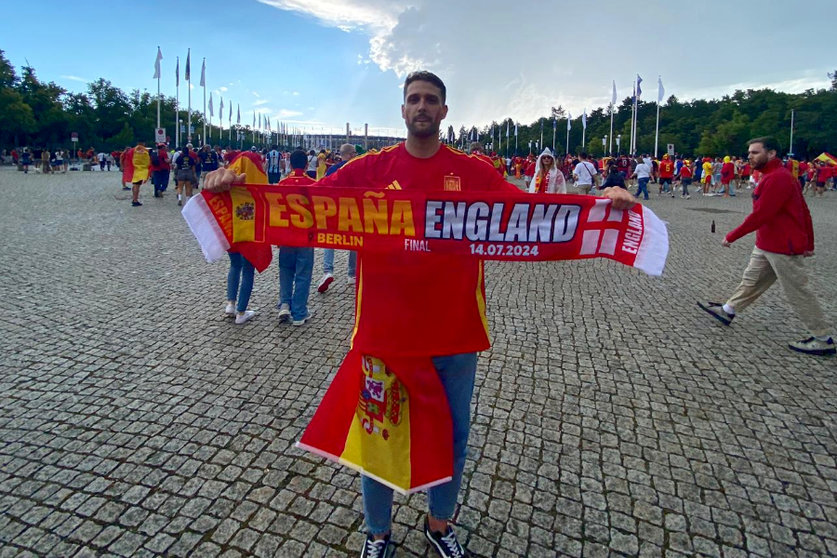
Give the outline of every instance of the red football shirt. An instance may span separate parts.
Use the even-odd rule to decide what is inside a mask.
[[[485,308],[484,272],[482,262],[469,258],[420,252],[397,251],[388,253],[361,253],[358,264],[355,325],[352,342],[354,348],[379,357],[390,355],[413,356],[436,356],[481,351],[490,346]],[[321,179],[317,185],[433,191],[456,189],[463,191],[503,190],[521,192],[517,187],[504,181],[493,168],[481,160],[443,144],[432,158],[424,159],[414,157],[407,152],[404,142],[377,152],[370,152],[351,160],[338,171]]]

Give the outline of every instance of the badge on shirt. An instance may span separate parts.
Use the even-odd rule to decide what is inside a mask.
[[[444,182],[443,187],[444,191],[461,191],[461,184],[460,177],[451,175],[444,177]]]

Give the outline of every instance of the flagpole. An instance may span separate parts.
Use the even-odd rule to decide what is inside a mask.
[[[610,133],[609,137],[608,156],[613,154],[612,146],[613,142],[613,132],[614,112],[614,108],[613,103],[611,103]]]
[[[635,83],[634,88],[632,108],[631,123],[631,135],[629,145],[629,155],[634,156],[634,139],[636,119],[637,101]]]
[[[794,120],[794,109],[792,109],[791,114],[790,136],[789,143],[789,148],[788,153],[792,155],[793,153],[793,142]]]
[[[571,116],[568,112],[568,118],[566,140],[566,154],[570,154],[569,138],[570,134],[571,125],[570,123],[571,119],[570,116]]]
[[[203,86],[203,144],[207,144],[206,137],[206,97],[205,74],[205,56],[202,63],[202,71],[201,78]]]
[[[588,150],[586,148],[586,108],[583,116],[582,137],[582,150],[584,151]]]
[[[654,157],[657,158],[658,154],[658,145],[659,133],[660,111],[660,104],[658,101],[657,105],[656,116],[655,142],[654,147]]]
[[[179,56],[177,56],[176,71],[176,95],[175,118],[175,133],[176,131],[175,144],[178,149],[180,146],[180,142],[179,111]]]
[[[191,82],[190,59],[190,48],[187,51],[187,86],[188,93],[187,102],[187,143],[192,143],[191,118]]]
[[[157,96],[157,128],[160,128],[161,124],[161,73],[158,69],[157,74],[158,89]],[[158,45],[158,55],[160,52],[160,48]],[[159,57],[158,59],[158,65],[159,63]]]
[[[544,148],[543,147],[543,120],[541,120],[540,125],[541,125],[540,136],[540,149]]]
[[[552,148],[554,152],[555,155],[557,155],[556,139],[557,129],[557,118],[553,116],[553,137]]]

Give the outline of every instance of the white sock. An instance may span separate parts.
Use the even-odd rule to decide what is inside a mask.
[[[177,198],[179,201],[183,198],[181,198],[181,194],[179,194],[178,193]]]
[[[731,315],[735,315],[735,312],[733,308],[727,304],[725,303],[722,308],[726,313]]]

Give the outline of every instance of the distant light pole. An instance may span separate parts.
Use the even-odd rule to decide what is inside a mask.
[[[621,139],[621,134],[618,134],[615,139],[616,139],[617,149],[617,153],[621,152],[620,151]]]
[[[602,140],[603,156],[605,156],[607,155],[606,150],[607,140],[608,136],[606,135],[604,136],[603,136]]]

